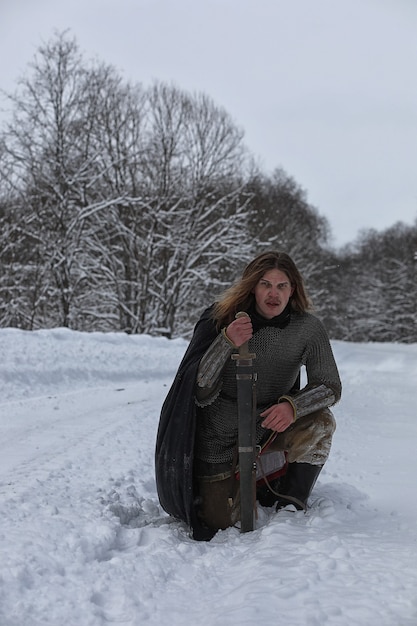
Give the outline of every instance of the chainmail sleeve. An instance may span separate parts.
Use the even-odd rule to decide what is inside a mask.
[[[225,366],[230,358],[232,353],[236,350],[231,342],[226,338],[224,333],[220,333],[206,351],[201,360],[198,368],[196,384],[195,390],[196,404],[201,407],[209,405],[218,397],[222,386],[221,375]]]
[[[320,409],[330,407],[339,401],[341,396],[341,383],[337,367],[327,333],[322,323],[311,314],[307,318],[307,325],[309,336],[304,354],[303,360],[306,367],[307,385],[295,395],[281,395],[278,402],[287,401],[293,406],[295,419],[306,415]]]
[[[292,405],[294,412],[294,420],[314,412],[314,411],[332,406],[335,402],[335,394],[330,388],[322,384],[320,385],[309,385],[293,396],[288,395],[284,395],[279,398],[279,403],[286,401]]]

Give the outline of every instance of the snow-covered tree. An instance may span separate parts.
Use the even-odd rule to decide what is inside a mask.
[[[417,277],[414,256],[417,245],[417,224],[412,227],[399,223],[381,233],[374,230],[363,231],[354,245],[350,245],[340,254],[342,270],[338,282],[338,326],[334,336],[341,339],[356,341],[398,341],[410,343],[417,341]]]
[[[72,319],[72,309],[79,283],[84,278],[78,262],[81,250],[84,224],[80,216],[79,192],[81,179],[86,179],[87,174],[85,164],[80,161],[81,145],[88,141],[83,117],[84,109],[85,73],[76,44],[62,35],[51,43],[41,47],[32,65],[32,76],[21,79],[18,91],[10,97],[13,105],[13,118],[5,134],[5,145],[11,167],[8,173],[8,182],[13,187],[15,198],[14,210],[16,222],[20,221],[24,228],[26,253],[29,258],[26,268],[30,276],[42,276],[41,298],[32,298],[42,317],[40,323],[52,323],[64,326],[70,325]],[[32,315],[35,319],[38,311],[33,311]],[[40,307],[42,299],[45,307]]]
[[[193,96],[174,87],[157,83],[145,91],[124,82],[111,67],[102,65],[86,66],[79,54],[77,44],[63,33],[41,48],[32,66],[32,75],[21,80],[19,91],[11,97],[15,114],[4,136],[7,156],[11,165],[9,180],[17,199],[16,209],[10,213],[11,223],[26,224],[21,244],[31,259],[24,265],[25,285],[32,285],[19,309],[30,308],[31,325],[58,325],[81,329],[98,328],[171,335],[189,323],[188,317],[207,302],[207,297],[224,283],[226,275],[247,257],[250,246],[245,241],[247,196],[242,170],[245,153],[242,141],[243,135],[226,112],[204,95]]]
[[[16,92],[10,96],[13,116],[0,137],[0,324],[32,328],[60,325],[82,330],[120,330],[129,332],[188,336],[201,310],[238,276],[250,257],[271,247],[289,252],[301,269],[314,304],[334,339],[417,342],[417,222],[412,228],[399,223],[382,233],[367,230],[355,243],[338,252],[330,248],[328,222],[308,203],[305,191],[281,168],[267,176],[251,165],[242,132],[227,112],[204,94],[190,94],[173,85],[157,82],[146,88],[126,82],[110,65],[84,62],[75,41],[62,32],[40,48],[30,68],[32,72],[20,80]]]

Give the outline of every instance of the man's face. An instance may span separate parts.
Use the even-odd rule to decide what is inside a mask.
[[[256,309],[265,319],[270,319],[282,313],[286,306],[294,290],[287,275],[283,271],[276,269],[271,269],[266,272],[258,282],[254,289],[256,305]]]

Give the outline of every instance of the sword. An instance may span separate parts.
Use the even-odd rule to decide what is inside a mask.
[[[239,353],[231,356],[236,362],[237,398],[238,410],[238,450],[240,485],[240,499],[241,533],[254,530],[255,520],[256,480],[256,464],[255,460],[256,446],[255,412],[256,404],[255,398],[256,384],[256,374],[253,370],[253,360],[257,356],[249,351],[247,341],[239,349]],[[236,318],[248,316],[246,312],[237,312]]]

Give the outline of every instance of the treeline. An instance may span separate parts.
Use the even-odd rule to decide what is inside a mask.
[[[227,112],[203,94],[189,94],[172,85],[156,83],[146,88],[128,83],[110,66],[84,61],[76,42],[63,33],[39,49],[28,76],[20,80],[15,94],[9,95],[13,115],[0,136],[0,325],[31,329],[62,326],[85,331],[111,331],[188,336],[200,311],[230,283],[253,255],[270,248],[285,250],[294,258],[303,273],[318,314],[324,319],[332,338],[356,341],[417,341],[417,293],[416,282],[417,222],[412,228],[399,223],[383,233],[367,232],[354,244],[338,252],[331,248],[328,222],[308,203],[303,189],[280,168],[269,176],[260,171],[244,144],[244,134]]]

